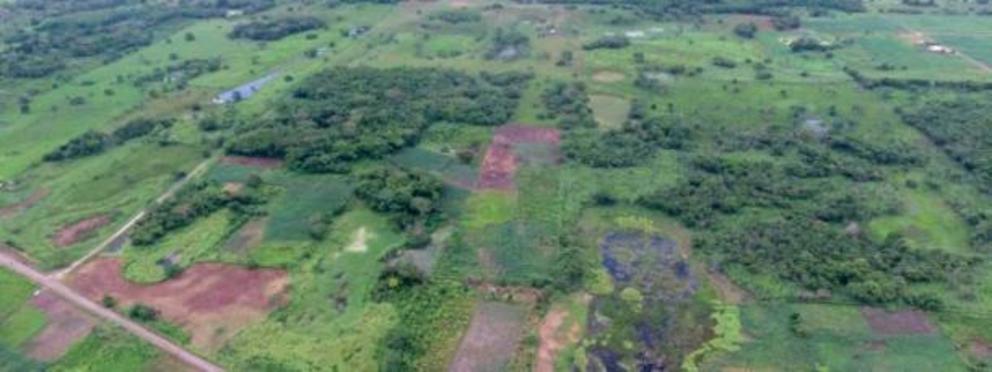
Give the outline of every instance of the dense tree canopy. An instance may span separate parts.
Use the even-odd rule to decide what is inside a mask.
[[[290,35],[320,28],[325,26],[324,22],[314,17],[285,17],[267,21],[255,21],[236,25],[229,35],[232,38],[239,38],[260,41],[269,41],[278,40]]]
[[[317,74],[301,84],[277,110],[276,119],[258,123],[244,131],[231,141],[228,152],[235,154],[286,158],[293,169],[310,172],[346,172],[353,161],[378,157],[417,142],[422,131],[435,121],[481,125],[499,125],[508,121],[516,107],[523,85],[531,77],[526,74],[515,73],[483,74],[478,77],[448,70],[400,68],[392,69],[357,68],[335,68]]]

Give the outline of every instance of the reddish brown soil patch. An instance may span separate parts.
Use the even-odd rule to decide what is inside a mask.
[[[116,298],[122,307],[140,302],[151,306],[161,312],[164,318],[181,326],[191,333],[193,346],[206,350],[217,350],[229,338],[246,325],[263,319],[266,314],[284,302],[289,280],[286,272],[266,269],[253,270],[231,265],[217,264],[196,264],[174,279],[159,284],[144,286],[128,282],[121,276],[122,262],[116,259],[100,259],[81,267],[69,284],[91,299],[100,300],[106,295]]]
[[[263,168],[277,168],[282,166],[283,162],[281,159],[275,158],[251,157],[239,156],[226,156],[221,159],[221,163],[239,165],[250,167]]]
[[[863,315],[873,332],[883,335],[918,334],[928,334],[936,332],[935,328],[929,321],[926,314],[917,310],[906,310],[890,312],[883,309],[871,308],[866,307],[861,309]]]
[[[979,359],[988,359],[992,358],[992,345],[988,342],[981,339],[975,339],[970,342],[969,349],[970,353],[975,357]]]
[[[32,299],[32,304],[45,313],[47,322],[46,327],[25,346],[26,353],[33,358],[44,361],[51,361],[59,358],[74,344],[89,334],[98,322],[69,303],[48,291],[43,291]]]
[[[527,309],[521,306],[495,302],[483,302],[477,306],[468,330],[464,336],[449,370],[455,372],[494,371],[505,370],[512,359],[519,343],[522,339],[527,318]]]
[[[0,207],[0,218],[8,218],[13,217],[36,204],[47,196],[49,192],[47,189],[39,189],[35,191],[24,200],[20,202],[8,206]]]
[[[515,149],[519,145],[548,145],[556,152],[560,141],[560,132],[554,128],[545,128],[513,124],[497,128],[484,158],[477,186],[481,189],[493,189],[510,190],[514,188],[513,176],[521,160]]]
[[[567,346],[573,344],[578,341],[581,336],[581,325],[577,322],[573,323],[568,329],[563,329],[564,321],[568,314],[567,309],[557,308],[553,308],[548,313],[543,320],[539,328],[539,334],[540,342],[538,350],[536,364],[534,370],[536,372],[553,372],[555,359],[558,352]],[[591,296],[584,295],[583,300],[586,303],[591,300]]]
[[[81,241],[89,237],[95,231],[111,222],[110,216],[104,215],[99,215],[88,218],[63,227],[53,236],[52,240],[55,245],[59,247],[65,247]]]
[[[488,149],[482,164],[482,169],[478,183],[478,187],[484,189],[501,189],[505,190],[514,188],[513,176],[517,167],[517,162],[512,150],[511,145],[498,143],[494,141]]]

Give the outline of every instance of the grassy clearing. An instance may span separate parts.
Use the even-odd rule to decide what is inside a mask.
[[[873,335],[856,307],[825,305],[800,305],[771,304],[767,305],[746,305],[741,307],[741,321],[748,339],[741,347],[740,351],[726,353],[706,360],[700,368],[704,370],[734,368],[757,369],[791,369],[795,368],[841,370],[892,370],[923,371],[936,369],[945,370],[964,370],[964,364],[958,359],[951,341],[939,334],[885,336]],[[799,314],[799,322],[790,321],[791,314]]]
[[[139,371],[150,370],[160,353],[158,350],[119,329],[108,327],[98,327],[86,338],[72,347],[67,354],[49,368],[53,371]]]
[[[615,129],[621,127],[626,120],[631,106],[630,102],[623,98],[605,95],[590,95],[590,105],[593,110],[595,118],[600,127],[604,129]]]
[[[957,213],[946,204],[941,196],[931,190],[926,190],[924,186],[920,186],[915,189],[904,187],[902,191],[904,210],[898,215],[879,218],[872,221],[868,225],[871,235],[877,239],[882,239],[890,233],[901,233],[905,235],[914,247],[925,249],[939,249],[958,254],[970,254],[970,233],[968,226]]]
[[[344,368],[360,370],[374,370],[376,365],[374,344],[396,323],[396,312],[390,305],[372,303],[369,298],[383,265],[381,259],[392,250],[403,244],[403,237],[397,233],[388,219],[363,209],[347,212],[334,221],[330,235],[322,242],[309,243],[303,256],[287,257],[279,261],[299,263],[292,272],[293,288],[290,304],[272,315],[268,321],[241,331],[220,354],[219,358],[238,370],[272,369],[278,367],[304,369],[317,368]],[[279,260],[277,256],[287,254],[280,244],[267,244],[252,253],[270,260],[257,259],[262,265]],[[367,232],[366,250],[362,252],[349,251],[345,248],[352,244],[356,231],[364,227]]]
[[[311,225],[314,219],[324,215],[332,216],[346,204],[351,196],[352,189],[343,178],[336,176],[308,176],[287,174],[273,178],[272,182],[284,188],[282,194],[271,202],[270,216],[265,236],[267,241],[298,241],[311,239]]]
[[[123,276],[129,280],[140,283],[154,283],[162,281],[168,278],[168,271],[166,267],[172,265],[182,268],[187,268],[194,263],[205,261],[230,261],[238,259],[228,255],[220,247],[236,226],[232,226],[232,213],[225,210],[213,214],[169,235],[161,241],[150,247],[126,246],[124,250],[124,259]]]
[[[30,300],[35,290],[34,285],[6,269],[0,269],[0,293],[4,294],[0,298],[0,347],[15,353],[25,343],[44,328],[46,321],[45,314],[31,304]]]
[[[198,148],[182,145],[160,147],[155,144],[135,144],[116,149],[99,157],[87,158],[62,164],[47,164],[28,173],[29,181],[24,190],[47,190],[47,196],[34,206],[12,219],[0,222],[0,231],[6,231],[14,243],[46,267],[55,267],[69,262],[77,257],[157,196],[175,181],[177,173],[189,170],[202,159]],[[57,248],[50,239],[62,226],[98,215],[109,215],[114,222],[97,231],[88,238],[69,247]]]
[[[463,224],[470,229],[477,229],[510,221],[513,217],[516,203],[515,196],[512,194],[495,191],[473,193],[466,201],[466,213]]]

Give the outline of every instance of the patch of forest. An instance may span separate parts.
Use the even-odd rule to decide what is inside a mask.
[[[347,172],[353,162],[365,159],[376,159],[400,149],[417,143],[423,131],[431,124],[441,122],[490,126],[500,125],[509,121],[516,107],[522,90],[531,75],[520,73],[486,73],[476,76],[449,70],[421,68],[399,68],[387,69],[338,67],[316,74],[304,82],[276,108],[273,119],[260,121],[244,129],[231,140],[227,148],[229,154],[284,158],[291,169],[307,172]]]

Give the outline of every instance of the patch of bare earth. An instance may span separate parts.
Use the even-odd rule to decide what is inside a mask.
[[[563,328],[564,322],[568,315],[567,309],[559,308],[552,308],[544,318],[539,328],[539,336],[540,342],[538,350],[536,364],[534,370],[536,372],[554,372],[555,362],[558,352],[567,346],[573,344],[578,341],[581,336],[581,326],[578,322],[574,322],[569,328]],[[587,296],[583,299],[587,304],[591,297]]]
[[[367,244],[368,240],[372,238],[372,234],[368,232],[367,228],[363,226],[358,229],[354,234],[352,242],[344,249],[348,252],[361,253],[366,252],[368,248]]]
[[[163,318],[182,327],[190,333],[192,345],[199,350],[216,351],[231,337],[245,326],[263,319],[268,313],[285,302],[290,277],[284,271],[265,269],[249,269],[232,265],[208,263],[194,265],[175,278],[165,282],[152,285],[139,285],[126,281],[121,274],[122,264],[119,259],[99,259],[86,264],[69,281],[70,285],[89,298],[99,301],[105,296],[115,297],[122,308],[139,302],[148,305],[159,311]]]
[[[525,306],[509,304],[498,302],[482,302],[477,306],[468,330],[462,339],[454,359],[448,370],[452,372],[470,372],[503,371],[513,359],[514,353],[523,337],[528,312]]]
[[[593,73],[592,79],[597,82],[606,83],[613,83],[623,81],[626,77],[626,75],[622,73],[617,71],[607,70],[603,70]]]
[[[969,347],[969,352],[976,358],[984,360],[987,359],[992,359],[992,344],[984,340],[976,338],[971,341]]]
[[[32,358],[43,361],[51,361],[57,359],[66,353],[71,346],[89,334],[98,322],[74,306],[48,291],[43,291],[32,299],[32,304],[45,314],[46,324],[42,331],[29,341],[25,347],[26,353]]]
[[[64,247],[72,245],[88,238],[97,230],[111,222],[110,216],[106,215],[99,215],[84,219],[80,221],[70,224],[59,229],[52,238],[53,243],[59,247]]]
[[[479,178],[476,186],[481,189],[489,189],[510,190],[514,189],[514,175],[518,166],[521,162],[515,149],[522,146],[532,146],[536,145],[549,147],[551,152],[557,152],[560,141],[560,132],[554,128],[545,128],[515,124],[509,124],[497,128],[483,160]]]
[[[260,168],[277,168],[283,165],[283,160],[276,158],[253,157],[239,156],[226,156],[221,159],[221,163]]]
[[[862,314],[872,331],[881,335],[927,334],[935,333],[936,329],[929,320],[926,314],[917,310],[904,310],[891,312],[883,309],[866,307],[861,309]]]
[[[20,202],[11,205],[0,207],[0,218],[9,218],[13,217],[36,204],[46,197],[49,192],[47,189],[39,189],[35,191],[24,200]]]

